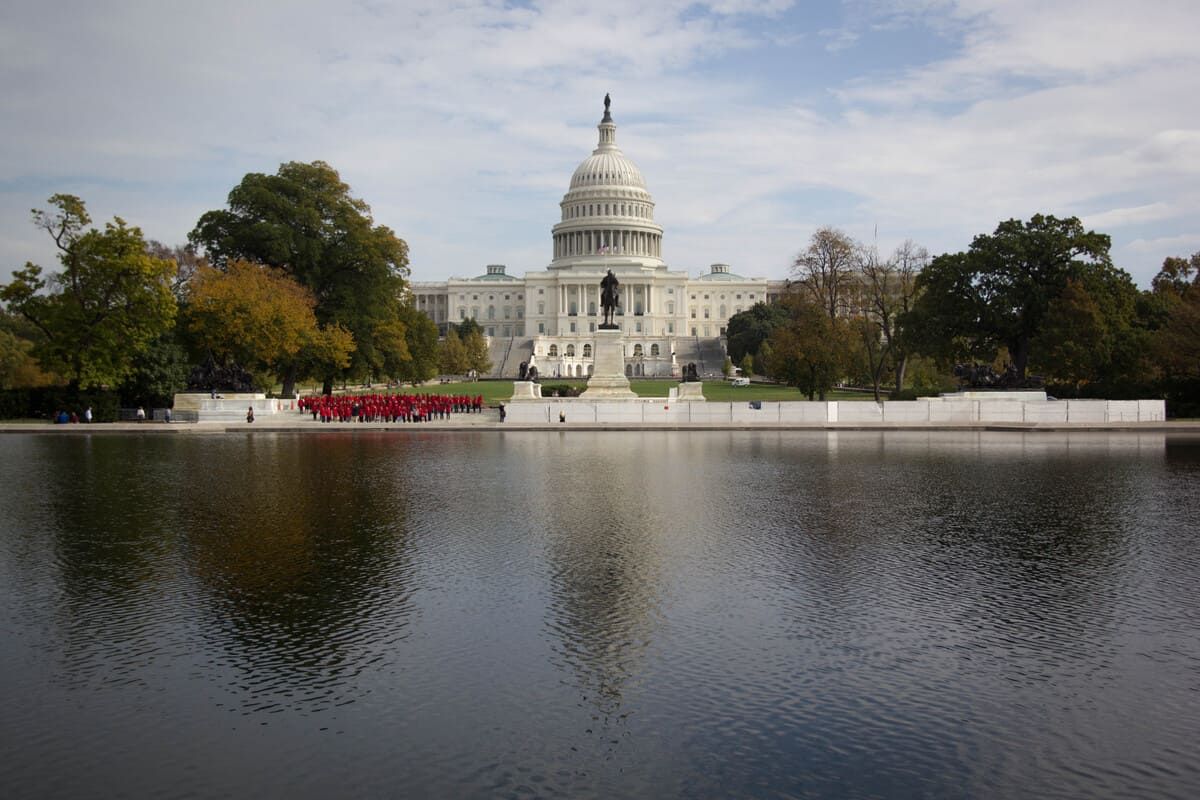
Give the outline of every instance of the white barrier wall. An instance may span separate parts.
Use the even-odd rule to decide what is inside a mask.
[[[1138,420],[1141,422],[1150,422],[1148,421],[1160,422],[1165,420],[1165,400],[1138,400]]]
[[[989,400],[953,398],[931,398],[878,404],[870,401],[822,402],[762,402],[757,409],[748,402],[695,402],[660,398],[631,401],[586,401],[577,399],[517,401],[506,404],[508,420],[514,423],[558,424],[561,411],[567,424],[634,425],[670,425],[821,426],[890,425],[901,426],[1003,424],[1085,424],[1159,422],[1165,420],[1165,403],[1161,400],[1121,401],[1089,400],[1051,401]]]
[[[1100,400],[1067,400],[1067,423],[1102,423],[1106,421],[1106,413],[1108,401]]]
[[[1025,403],[1025,423],[1065,423],[1067,419],[1067,406],[1065,402]]]
[[[1030,403],[1010,400],[977,400],[977,414],[979,422],[1004,422],[1015,423],[1024,422],[1024,409]]]
[[[829,420],[829,403],[812,401],[799,401],[795,402],[779,402],[779,419],[781,423],[794,425],[817,424],[826,424]]]

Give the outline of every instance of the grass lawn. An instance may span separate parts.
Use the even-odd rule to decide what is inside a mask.
[[[808,397],[795,388],[781,385],[763,384],[753,384],[743,387],[734,387],[729,381],[704,381],[703,390],[705,400],[719,402],[760,401],[807,401]],[[850,401],[873,400],[873,394],[833,390],[826,394],[826,400]]]

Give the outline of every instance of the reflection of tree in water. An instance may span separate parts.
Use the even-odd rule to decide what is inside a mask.
[[[657,623],[659,566],[654,547],[653,515],[642,507],[643,490],[637,484],[636,471],[629,469],[627,452],[621,459],[614,454],[594,460],[587,471],[565,470],[553,476],[554,495],[565,500],[555,507],[554,530],[549,533],[548,553],[551,565],[552,597],[547,625],[556,638],[556,650],[563,663],[572,670],[578,683],[581,707],[587,708],[591,721],[577,745],[610,750],[625,736],[628,713],[622,711],[626,691],[636,685],[645,653]]]
[[[395,643],[408,635],[410,561],[404,550],[405,509],[403,440],[380,437],[351,437],[343,434],[324,437],[250,437],[232,441],[218,453],[194,453],[190,473],[204,477],[182,502],[191,525],[186,545],[189,563],[212,604],[207,631],[229,655],[239,688],[251,695],[244,711],[293,704],[313,711],[354,700],[357,690],[353,681],[368,665],[386,657]]]
[[[162,440],[132,443],[123,437],[86,436],[38,441],[38,469],[44,472],[44,484],[26,496],[42,498],[48,519],[37,524],[52,537],[58,594],[46,602],[54,604],[62,654],[58,677],[71,683],[104,685],[139,682],[147,666],[170,656],[156,639],[151,625],[162,620],[164,598],[171,595],[176,541],[174,512],[156,492],[154,477],[171,452]]]
[[[47,443],[43,468],[49,476],[71,476],[70,487],[51,486],[45,495],[53,533],[65,632],[65,676],[78,681],[145,680],[145,665],[192,651],[187,639],[198,634],[215,640],[202,651],[226,652],[227,664],[205,664],[204,673],[250,699],[239,701],[242,711],[292,704],[313,710],[354,699],[353,680],[367,665],[385,659],[389,646],[408,634],[410,561],[405,552],[404,440],[375,437],[259,437],[240,438],[144,437],[74,437]]]

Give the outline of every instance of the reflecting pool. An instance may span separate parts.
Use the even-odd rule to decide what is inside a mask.
[[[1159,434],[923,432],[424,432],[192,436],[0,436],[0,781],[6,797],[417,796],[460,797],[1198,797],[1200,724],[1200,438]]]

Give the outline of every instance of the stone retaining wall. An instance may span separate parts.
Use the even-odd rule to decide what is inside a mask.
[[[694,402],[660,398],[643,398],[632,401],[589,401],[571,398],[511,402],[506,407],[508,420],[514,423],[557,423],[561,411],[568,424],[627,424],[789,426],[861,425],[906,426],[993,424],[1092,424],[1161,422],[1165,420],[1164,400],[1111,401],[1099,400],[1030,401],[928,398],[911,401],[893,401],[880,404],[868,401],[792,402]]]

